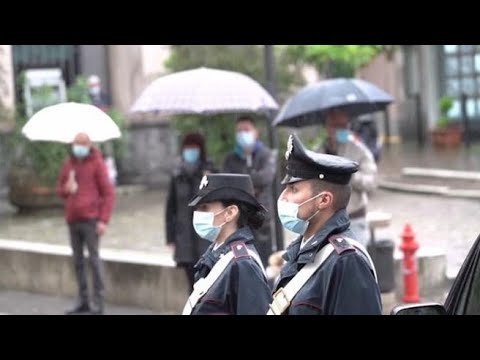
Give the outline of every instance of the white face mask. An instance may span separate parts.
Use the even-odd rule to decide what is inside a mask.
[[[310,221],[313,217],[317,215],[320,210],[318,210],[311,216],[306,220],[298,218],[299,207],[323,194],[321,193],[307,200],[300,204],[289,202],[282,200],[278,200],[277,204],[278,214],[281,222],[284,227],[289,230],[300,235],[303,235],[307,229]]]
[[[199,211],[194,211],[193,218],[193,225],[194,229],[198,235],[202,238],[211,242],[215,242],[219,235],[222,227],[226,222],[218,226],[213,225],[215,216],[226,210],[226,208],[216,213]]]

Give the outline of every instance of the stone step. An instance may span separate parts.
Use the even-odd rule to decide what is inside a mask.
[[[180,313],[188,295],[188,284],[183,270],[176,267],[169,254],[161,253],[120,250],[101,248],[100,253],[103,260],[106,286],[105,293],[105,300],[113,304],[127,306],[135,306],[163,313]],[[0,288],[61,296],[76,297],[77,289],[71,256],[71,250],[69,246],[0,239]]]
[[[378,182],[378,186],[384,189],[405,192],[438,195],[459,198],[463,198],[480,199],[480,183],[465,183],[465,181],[457,182],[459,181],[454,182],[441,179],[414,179],[406,177],[399,177],[383,177]]]
[[[468,180],[480,181],[480,172],[470,171],[460,171],[447,169],[429,168],[410,167],[406,167],[402,169],[402,175],[410,176],[429,177],[445,179],[449,179]]]

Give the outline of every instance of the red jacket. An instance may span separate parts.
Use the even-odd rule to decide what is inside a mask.
[[[57,184],[57,193],[64,198],[65,210],[65,218],[68,223],[85,220],[97,219],[107,224],[111,216],[115,198],[114,188],[108,176],[106,165],[100,151],[96,148],[92,147],[89,155],[84,160],[78,160],[72,156],[64,162]],[[67,193],[64,188],[69,176],[70,170],[75,170],[75,179],[78,185],[77,193],[72,194]]]

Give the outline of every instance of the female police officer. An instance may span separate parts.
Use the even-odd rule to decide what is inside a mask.
[[[183,311],[183,315],[212,314],[265,314],[271,300],[270,290],[261,261],[253,244],[254,238],[251,228],[259,228],[263,224],[265,210],[255,198],[252,182],[249,175],[231,174],[210,174],[203,177],[198,193],[188,205],[196,207],[193,218],[193,226],[198,235],[212,243],[195,266],[196,274],[196,283]]]

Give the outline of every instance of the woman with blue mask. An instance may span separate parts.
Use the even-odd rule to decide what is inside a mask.
[[[193,226],[198,235],[212,243],[195,266],[196,273],[194,289],[185,306],[183,314],[188,315],[227,314],[232,315],[257,314],[262,315],[266,313],[271,297],[270,289],[265,274],[264,268],[254,245],[254,236],[251,230],[261,227],[265,217],[265,210],[254,196],[253,186],[250,176],[237,174],[212,174],[204,177],[201,181],[199,191],[188,205],[195,208],[193,219]]]
[[[195,232],[192,225],[193,211],[188,206],[188,202],[194,195],[198,189],[201,180],[204,174],[217,172],[211,160],[207,160],[204,137],[196,133],[191,133],[185,135],[182,141],[180,156],[181,156],[171,175],[166,210],[166,217],[165,222],[167,238],[167,243],[173,252],[174,259],[178,266],[184,269],[188,279],[190,287],[192,290],[194,279],[194,272],[193,267],[208,246],[209,242],[199,237]]]

